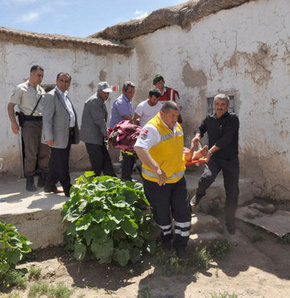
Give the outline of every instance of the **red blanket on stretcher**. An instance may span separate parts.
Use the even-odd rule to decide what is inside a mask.
[[[123,120],[113,127],[108,129],[108,141],[116,148],[133,153],[134,153],[134,146],[138,136],[139,136],[141,130],[141,126],[136,125],[129,122],[129,120]]]

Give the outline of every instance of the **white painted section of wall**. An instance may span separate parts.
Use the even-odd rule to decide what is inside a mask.
[[[12,133],[7,111],[7,106],[10,95],[15,86],[29,78],[29,73],[30,67],[34,64],[40,64],[45,70],[44,75],[43,84],[55,84],[57,73],[63,71],[72,74],[72,82],[70,88],[70,97],[73,102],[77,112],[79,126],[81,123],[81,117],[84,103],[87,98],[96,91],[97,83],[101,80],[107,79],[111,85],[121,85],[123,81],[128,79],[130,70],[130,59],[123,55],[108,53],[102,56],[78,49],[73,50],[69,49],[52,49],[40,48],[25,45],[0,42],[0,51],[1,49],[0,64],[1,69],[0,76],[0,90],[1,94],[0,111],[0,116],[2,120],[0,134],[0,157],[4,157],[4,165],[1,173],[21,175],[21,161],[20,138]],[[72,146],[72,160],[71,165],[73,169],[87,168],[88,164],[88,159],[86,151],[83,144],[76,146]],[[116,98],[120,92],[113,92],[111,96],[112,99]],[[108,101],[108,110],[110,110],[111,101]]]
[[[237,113],[240,119],[240,157],[242,174],[252,177],[257,185],[257,195],[278,199],[290,199],[290,152],[289,148],[290,116],[289,52],[290,10],[289,1],[285,0],[267,1],[262,0],[251,2],[229,10],[225,10],[202,19],[188,30],[183,30],[177,26],[165,28],[151,34],[134,39],[130,43],[136,49],[135,58],[139,73],[138,88],[142,88],[143,98],[152,83],[152,78],[155,73],[160,73],[164,75],[167,85],[175,88],[180,92],[183,106],[182,114],[184,119],[184,128],[186,136],[186,144],[189,145],[193,132],[205,116],[207,107],[206,98],[221,92],[225,92],[236,97]]]

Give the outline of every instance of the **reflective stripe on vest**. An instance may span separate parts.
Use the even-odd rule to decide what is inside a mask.
[[[184,171],[179,172],[175,173],[169,177],[166,178],[168,179],[172,179],[182,177],[184,176]],[[142,167],[142,171],[145,175],[156,178],[158,177],[152,172]]]
[[[161,142],[164,141],[168,140],[174,137],[183,135],[183,131],[182,130],[178,130],[180,131],[177,131],[175,135],[171,133],[170,133],[166,135],[161,136]]]

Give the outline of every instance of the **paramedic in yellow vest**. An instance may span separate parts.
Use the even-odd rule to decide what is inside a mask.
[[[161,229],[162,249],[170,249],[173,245],[179,258],[185,258],[185,250],[190,234],[191,218],[191,214],[185,178],[184,177],[185,166],[183,150],[184,144],[182,127],[177,121],[179,114],[179,110],[175,102],[171,101],[167,101],[163,105],[159,113],[146,124],[141,131],[134,148],[138,156],[142,162],[142,174],[144,181],[144,188],[145,194],[152,207],[153,211],[154,219]],[[175,236],[172,244],[173,234],[172,230],[171,213],[174,220],[174,232]]]

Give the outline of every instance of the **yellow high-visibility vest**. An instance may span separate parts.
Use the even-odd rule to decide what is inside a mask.
[[[160,118],[160,113],[159,113],[147,123],[151,124],[157,128],[161,136],[161,140],[159,144],[150,148],[149,152],[151,156],[165,173],[168,178],[167,183],[174,183],[180,180],[184,175],[185,167],[185,163],[183,151],[184,144],[183,133],[182,128],[178,122],[175,135],[168,127],[166,127]],[[148,167],[144,164],[142,164],[142,176],[146,179],[150,181],[157,182],[158,180],[156,174]]]

